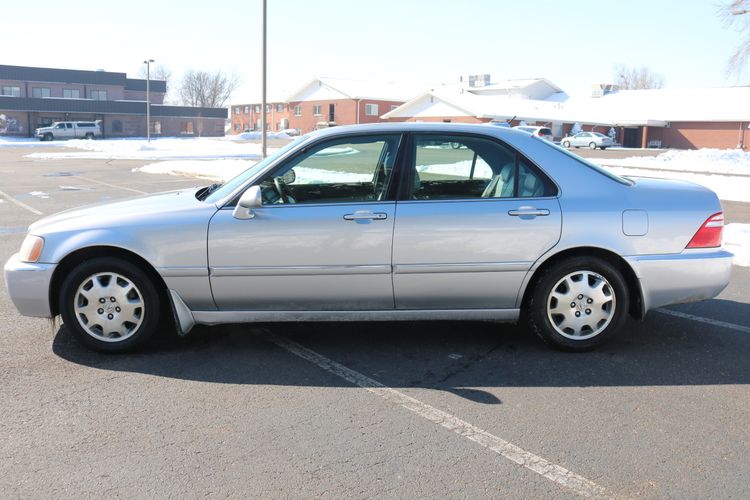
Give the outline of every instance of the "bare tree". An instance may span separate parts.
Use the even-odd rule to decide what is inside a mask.
[[[727,73],[741,74],[750,60],[750,0],[734,0],[723,5],[719,10],[719,15],[724,21],[726,27],[733,27],[739,32],[744,34],[744,38],[728,61]]]
[[[189,70],[184,74],[178,89],[178,97],[181,103],[186,106],[209,107],[223,107],[231,95],[240,86],[241,82],[239,76],[225,74],[220,70],[216,72]]]
[[[149,78],[152,80],[158,80],[165,81],[167,86],[167,93],[169,93],[171,86],[172,74],[169,68],[164,65],[159,64],[151,67]],[[138,77],[144,80],[147,76],[147,70],[145,65],[142,65],[138,72]]]
[[[615,83],[621,89],[629,90],[642,89],[657,89],[664,87],[664,79],[662,75],[656,73],[646,66],[636,67],[630,67],[623,64],[619,64],[615,66]]]

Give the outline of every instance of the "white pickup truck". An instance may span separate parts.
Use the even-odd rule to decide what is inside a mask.
[[[92,139],[102,136],[101,125],[100,121],[75,121],[71,122],[54,122],[49,126],[35,129],[35,136],[43,141],[51,141],[57,139],[71,139],[75,138]]]

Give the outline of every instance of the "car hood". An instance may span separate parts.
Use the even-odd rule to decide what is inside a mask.
[[[176,212],[185,211],[201,207],[211,207],[215,212],[216,206],[199,201],[195,196],[199,188],[186,189],[136,197],[110,202],[99,203],[67,210],[41,219],[32,224],[29,228],[29,233],[40,235],[50,232],[57,232],[105,227],[128,225],[134,225],[144,222],[151,222],[156,219],[165,217]]]

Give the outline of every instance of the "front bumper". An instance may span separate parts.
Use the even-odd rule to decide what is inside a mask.
[[[687,250],[679,254],[635,256],[628,258],[640,281],[643,298],[643,312],[670,304],[693,302],[712,298],[718,295],[730,282],[733,254],[722,249],[710,252]]]
[[[14,254],[6,263],[4,267],[4,273],[7,290],[14,304],[20,313],[25,316],[42,317],[52,317],[49,299],[50,284],[56,264],[32,263],[20,262],[18,254]]]

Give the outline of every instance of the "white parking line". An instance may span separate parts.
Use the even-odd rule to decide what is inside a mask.
[[[530,452],[524,450],[517,446],[467,422],[383,384],[284,337],[265,332],[262,336],[291,353],[314,364],[323,369],[394,404],[402,407],[426,419],[474,442],[550,480],[563,486],[584,497],[609,498],[604,488],[589,480]]]
[[[3,196],[4,198],[20,207],[25,209],[37,215],[43,215],[43,212],[40,211],[18,200],[4,192],[0,190],[0,196]]]
[[[148,194],[148,192],[135,189],[117,185],[112,184],[102,181],[79,175],[78,178],[91,182],[110,187],[124,190],[140,194]]]
[[[704,317],[694,315],[677,311],[661,308],[656,309],[656,311],[665,314],[685,319],[721,327],[746,333],[750,333],[750,327],[745,326]]]

